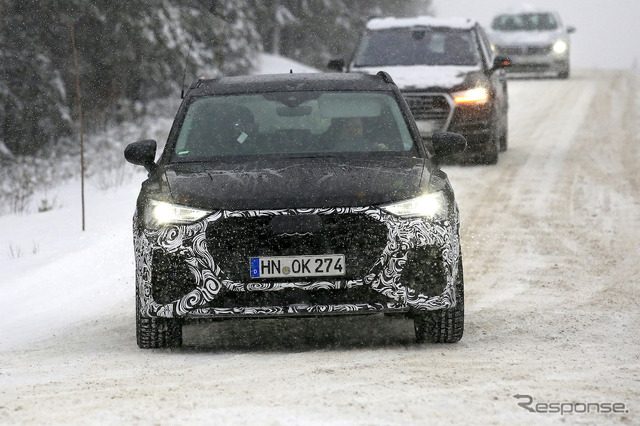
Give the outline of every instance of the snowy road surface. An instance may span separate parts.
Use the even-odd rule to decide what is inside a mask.
[[[460,204],[466,291],[466,331],[461,343],[450,345],[415,345],[411,321],[376,317],[224,322],[185,327],[185,348],[178,350],[139,350],[134,337],[133,262],[130,223],[138,181],[107,194],[88,187],[88,231],[79,233],[75,198],[68,199],[60,209],[40,214],[0,217],[0,272],[0,424],[269,424],[425,424],[429,423],[494,424],[531,423],[640,424],[640,193],[640,93],[638,76],[623,71],[576,71],[570,80],[509,81],[511,106],[509,149],[495,166],[446,166]]]

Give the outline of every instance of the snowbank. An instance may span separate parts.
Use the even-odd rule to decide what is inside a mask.
[[[291,71],[294,73],[316,73],[321,71],[314,68],[282,56],[264,53],[260,56],[259,67],[255,72],[255,74],[268,74],[287,73]]]

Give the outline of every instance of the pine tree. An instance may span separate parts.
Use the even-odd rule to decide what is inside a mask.
[[[257,25],[266,51],[272,51],[313,66],[323,69],[330,58],[348,56],[354,49],[368,19],[375,16],[407,16],[428,13],[431,0],[276,0],[264,1],[254,0],[252,4],[256,11]]]
[[[251,9],[244,0],[192,1],[168,0],[129,0],[124,3],[94,0],[59,0],[51,2],[0,0],[0,140],[15,155],[31,154],[69,134],[73,129],[75,83],[70,35],[71,25],[75,33],[83,98],[83,109],[90,124],[103,125],[134,112],[148,100],[178,92],[189,42],[193,39],[194,47],[188,64],[194,75],[204,70],[212,74],[238,74],[247,72],[252,66],[255,53],[261,46]]]

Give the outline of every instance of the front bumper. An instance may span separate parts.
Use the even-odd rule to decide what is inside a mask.
[[[497,48],[499,54],[509,57],[512,62],[510,66],[506,68],[507,74],[511,76],[520,76],[524,77],[531,76],[556,76],[564,72],[568,71],[569,57],[568,53],[559,54],[552,51],[552,46],[542,47],[518,47],[513,47]]]
[[[493,117],[492,112],[492,106],[490,102],[480,105],[456,105],[449,93],[423,92],[408,92],[403,94],[411,110],[422,138],[430,139],[435,132],[453,132],[462,134],[467,140],[469,150],[483,149],[487,139],[490,135]]]
[[[134,217],[134,241],[140,314],[145,317],[191,318],[263,317],[422,311],[455,307],[456,301],[455,284],[460,252],[458,212],[455,207],[451,218],[436,222],[420,219],[401,219],[374,207],[271,210],[265,211],[221,211],[193,224],[168,226],[157,230],[141,229],[138,219]],[[258,255],[319,254],[331,252],[346,254],[348,275],[338,278],[281,279],[251,280],[248,276],[249,257]],[[323,231],[305,236],[285,235],[275,244],[267,234],[265,224],[276,217],[290,218],[305,215],[319,216],[325,225]]]

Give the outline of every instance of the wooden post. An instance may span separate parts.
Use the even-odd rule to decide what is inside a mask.
[[[84,154],[83,131],[83,124],[82,101],[80,86],[80,82],[78,62],[74,27],[72,22],[69,22],[72,46],[73,49],[76,85],[76,89],[78,110],[79,127],[80,135],[80,149],[81,171],[81,197],[82,219],[82,231],[85,231],[85,212],[84,179],[85,170],[84,163]]]

